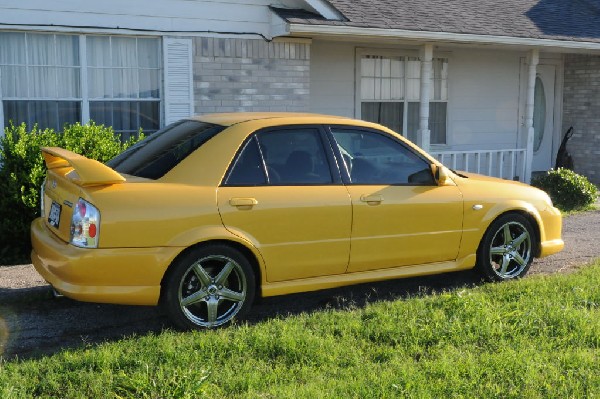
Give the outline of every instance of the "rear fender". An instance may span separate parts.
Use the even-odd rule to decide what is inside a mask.
[[[175,236],[168,246],[174,246],[187,248],[209,242],[213,241],[230,242],[235,243],[244,247],[251,252],[257,262],[261,278],[261,285],[266,282],[266,272],[264,259],[259,249],[254,243],[242,236],[234,234],[226,229],[223,225],[210,225],[206,226],[199,226]]]

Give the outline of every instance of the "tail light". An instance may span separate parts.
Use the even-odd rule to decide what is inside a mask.
[[[71,238],[70,243],[76,246],[86,248],[96,248],[98,245],[99,232],[100,214],[97,208],[88,202],[80,198],[74,206],[70,234]]]

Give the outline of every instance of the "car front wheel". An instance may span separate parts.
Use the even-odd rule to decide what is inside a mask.
[[[255,293],[255,278],[250,264],[244,255],[234,248],[224,245],[211,245],[194,249],[173,264],[165,282],[163,299],[165,307],[169,316],[176,325],[184,329],[214,328],[228,324],[235,318],[241,318],[246,314],[252,303]]]
[[[487,281],[499,281],[519,278],[525,275],[529,269],[534,258],[535,234],[530,222],[524,217],[518,214],[506,214],[495,220],[486,231],[479,248],[477,256],[477,268]]]

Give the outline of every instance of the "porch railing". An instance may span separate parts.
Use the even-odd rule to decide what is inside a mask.
[[[456,170],[461,170],[511,180],[525,181],[525,169],[526,149],[505,149],[503,150],[483,150],[461,151],[431,151],[430,154],[449,168]]]

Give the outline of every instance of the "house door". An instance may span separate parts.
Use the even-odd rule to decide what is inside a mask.
[[[533,117],[533,128],[534,132],[533,143],[533,148],[532,171],[545,171],[551,168],[554,164],[555,151],[557,139],[555,129],[555,115],[556,77],[556,65],[538,64],[535,80],[534,98]],[[524,142],[526,141],[527,131],[525,124],[527,84],[527,73],[521,73],[521,89],[522,99],[520,108],[521,112],[521,132]],[[523,72],[527,72],[527,67],[523,63],[522,68]]]
[[[556,99],[561,97],[560,88],[557,82],[557,71],[561,71],[561,64],[557,62],[547,61],[537,65],[536,78],[534,84],[534,108],[533,123],[534,131],[533,146],[532,171],[545,171],[553,167],[560,138],[559,130],[561,125],[556,109],[558,104]],[[519,142],[523,149],[526,145],[527,131],[525,122],[526,114],[526,104],[528,80],[528,69],[525,59],[522,59],[521,66],[520,93],[520,101],[519,105],[520,123]]]
[[[533,123],[534,131],[532,171],[545,171],[549,169],[553,166],[554,152],[555,128],[554,123],[556,66],[539,64],[537,68],[534,93],[534,104]]]

